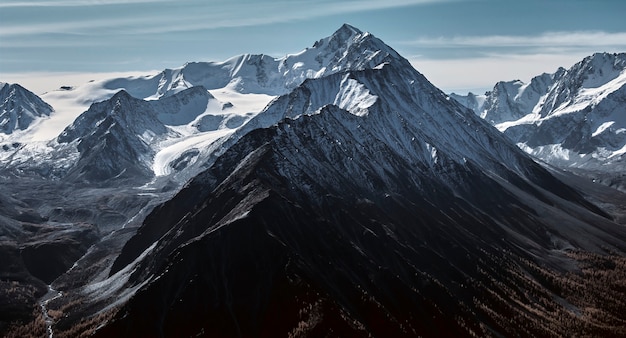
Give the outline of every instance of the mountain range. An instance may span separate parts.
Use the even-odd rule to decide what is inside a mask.
[[[536,76],[527,84],[519,80],[497,83],[491,91],[479,96],[473,94],[464,96],[452,95],[458,101],[495,126],[514,142],[531,155],[551,165],[586,176],[622,190],[626,189],[626,156],[626,116],[624,108],[626,97],[626,53],[598,53],[585,58],[568,69],[560,68],[555,73]]]
[[[43,111],[17,132],[3,134],[0,178],[11,187],[0,194],[0,248],[9,263],[2,270],[0,331],[16,336],[79,336],[511,336],[624,335],[623,279],[626,274],[626,200],[620,191],[539,164],[511,134],[518,124],[502,129],[501,124],[532,114],[534,108],[568,71],[533,79],[536,84],[499,83],[487,97],[447,95],[434,86],[404,58],[377,37],[347,24],[302,52],[276,59],[262,55],[244,55],[218,63],[191,63],[150,76],[94,81],[79,87],[65,87],[41,96],[56,109]],[[553,107],[563,107],[568,100],[556,95]],[[514,89],[525,93],[519,101],[509,99]],[[593,84],[603,88],[600,80],[587,80],[577,90]]]

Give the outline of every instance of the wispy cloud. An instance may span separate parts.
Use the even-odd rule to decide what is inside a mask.
[[[3,82],[10,83],[18,83],[37,94],[42,94],[57,89],[61,86],[74,86],[83,85],[90,81],[122,77],[139,76],[150,76],[160,72],[156,70],[147,70],[145,71],[119,72],[39,72],[17,73],[0,73],[0,78]]]
[[[310,0],[293,1],[279,0],[270,0],[250,2],[238,0],[225,1],[173,0],[57,0],[41,1],[5,0],[0,4],[0,8],[5,7],[71,7],[126,4],[151,3],[158,3],[169,2],[175,4],[183,5],[191,3],[203,3],[210,7],[214,7],[231,6],[235,7],[246,6],[255,9],[265,6],[292,6],[305,7],[312,6],[319,4],[326,6],[330,6],[336,9],[340,8],[346,11],[352,12],[366,10],[437,3],[460,1],[461,0],[388,0],[383,2],[371,0],[350,0],[338,2],[337,1],[321,0],[310,1]]]
[[[336,14],[383,9],[390,8],[413,6],[424,5],[428,5],[436,3],[456,2],[461,0],[386,0],[388,1],[371,0],[361,1],[363,0],[341,1],[318,1],[323,4],[318,8],[325,8],[328,12]]]
[[[575,31],[573,32],[547,32],[537,35],[504,35],[470,36],[440,37],[433,38],[429,37],[418,38],[412,41],[404,42],[404,44],[424,47],[453,48],[484,47],[482,48],[503,47],[588,47],[613,46],[619,46],[626,47],[626,32],[581,31]]]
[[[518,79],[527,82],[534,76],[544,73],[553,73],[560,67],[568,68],[590,54],[582,52],[555,54],[544,53],[530,54],[487,54],[483,57],[451,59],[427,58],[418,55],[409,59],[412,65],[438,87],[447,92],[465,93],[469,91],[476,93],[482,93],[487,90],[491,90],[498,81],[516,80]]]
[[[126,4],[149,3],[154,3],[172,1],[170,0],[68,0],[36,1],[12,1],[8,0],[0,3],[0,8],[21,7],[68,7],[91,6],[107,5]]]
[[[94,5],[115,5],[146,4],[146,11],[120,12],[113,18],[97,11],[89,11],[86,16],[73,18],[68,16],[61,22],[56,22],[47,17],[7,24],[0,23],[0,36],[23,36],[40,33],[57,32],[72,34],[90,34],[94,35],[109,34],[145,34],[170,33],[199,30],[255,26],[352,13],[410,6],[416,6],[447,2],[453,2],[459,0],[361,0],[337,1],[325,0],[309,1],[305,0],[297,1],[275,0],[259,2],[242,1],[168,0],[102,0],[98,1],[76,0],[58,0],[54,1],[36,1],[32,2],[18,1],[0,2],[0,7],[57,7],[68,6],[89,8]]]

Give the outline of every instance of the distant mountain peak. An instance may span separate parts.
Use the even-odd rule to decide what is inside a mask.
[[[344,24],[336,31],[331,35],[318,41],[314,44],[314,48],[325,47],[325,49],[344,50],[354,50],[354,46],[367,48],[362,49],[363,52],[373,52],[380,51],[392,54],[396,57],[401,57],[393,49],[369,32],[359,30],[359,29],[348,24]]]
[[[355,34],[362,34],[363,32],[357,28],[347,23],[344,23],[337,31],[337,32],[344,31],[349,31]]]
[[[363,35],[362,31],[348,24],[344,24],[330,36],[321,39],[315,42],[312,48],[318,48],[328,44],[329,42],[333,42],[336,44],[342,43],[347,44],[357,36]],[[369,35],[369,33],[366,34]]]
[[[53,108],[33,93],[17,84],[12,84],[0,83],[0,133],[10,134],[16,130],[24,130],[28,128],[35,119],[44,116],[49,116],[53,110]]]
[[[591,63],[596,63],[617,62],[626,60],[626,53],[614,53],[602,52],[598,52],[584,58],[582,63],[593,62]]]
[[[581,88],[594,88],[604,84],[616,78],[623,71],[626,66],[626,53],[597,53],[586,57],[566,71],[565,77],[569,79],[579,81],[573,81]]]
[[[122,89],[113,95],[112,99],[116,100],[123,99],[130,99],[134,98],[132,95],[128,93],[125,89]]]
[[[369,33],[365,33],[358,29],[348,24],[344,24],[336,31],[330,36],[330,40],[343,41],[347,42],[356,37],[361,37],[370,35]]]

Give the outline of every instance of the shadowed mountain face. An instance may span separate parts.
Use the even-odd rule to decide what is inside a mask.
[[[277,115],[276,108],[290,117],[269,128],[253,130],[241,138],[206,171],[190,182],[179,194],[150,214],[136,235],[128,241],[109,274],[113,278],[130,269],[124,290],[135,287],[139,289],[97,335],[192,335],[222,336],[347,335],[354,336],[477,335],[512,334],[539,335],[576,332],[564,319],[548,319],[552,312],[569,313],[570,307],[545,279],[576,270],[575,260],[563,249],[601,254],[605,249],[623,252],[626,230],[605,218],[601,211],[549,174],[472,113],[451,102],[418,73],[391,61],[375,69],[344,73],[307,81],[288,95],[275,100],[259,117]],[[343,98],[360,98],[349,105]]]
[[[250,135],[258,138],[256,147],[236,150],[251,150],[251,155],[226,162],[224,169],[239,168],[226,178],[218,179],[219,185],[195,182],[153,215],[127,247],[137,244],[145,236],[150,237],[154,226],[173,224],[131,278],[131,285],[151,280],[122,310],[119,317],[101,334],[150,335],[196,334],[202,332],[208,335],[278,335],[301,330],[312,334],[334,332],[355,335],[403,335],[468,334],[467,327],[479,330],[481,324],[499,322],[487,311],[501,308],[514,312],[514,300],[489,303],[489,290],[525,260],[539,254],[543,264],[553,267],[569,263],[563,254],[554,252],[555,246],[548,235],[557,225],[542,221],[526,203],[518,196],[504,192],[502,186],[473,170],[465,172],[473,181],[482,183],[478,191],[490,196],[470,203],[453,195],[442,182],[433,182],[423,188],[429,192],[409,186],[397,196],[380,197],[375,201],[362,197],[358,199],[346,192],[354,181],[332,187],[326,186],[327,195],[311,195],[279,172],[288,168],[293,173],[305,176],[303,167],[282,162],[274,143],[277,137],[261,132]],[[535,290],[531,280],[520,280],[498,289],[499,297],[510,297],[508,287]],[[199,196],[212,187],[212,194],[190,208],[182,208],[189,195]],[[506,332],[508,323],[502,322],[492,329],[497,332]],[[623,230],[604,222],[608,229],[623,237]],[[185,217],[170,216],[176,207]],[[488,308],[481,310],[475,298],[486,303]],[[505,214],[496,209],[506,205],[509,213]],[[528,321],[520,320],[513,323],[523,326]],[[306,183],[314,185],[316,180],[309,178]]]
[[[94,105],[82,115],[57,138],[60,143],[69,143],[78,140],[77,149],[80,153],[80,159],[69,173],[69,177],[76,180],[84,179],[89,180],[105,180],[123,175],[132,176],[145,176],[150,177],[151,168],[145,166],[146,158],[152,158],[153,152],[145,138],[153,139],[167,133],[166,127],[159,122],[149,102],[132,98],[128,93],[121,91],[109,100]]]

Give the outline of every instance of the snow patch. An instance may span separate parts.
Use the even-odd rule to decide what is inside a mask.
[[[599,135],[605,131],[607,129],[612,126],[615,122],[614,121],[610,121],[602,124],[592,133],[592,137],[595,137]]]
[[[623,147],[613,152],[608,158],[611,158],[616,157],[622,155],[626,153],[626,143]]]
[[[215,142],[219,139],[228,135],[232,134],[235,130],[227,129],[222,129],[215,131],[207,132],[200,134],[189,136],[179,140],[168,146],[163,148],[155,155],[152,168],[156,176],[163,176],[171,174],[173,172],[173,168],[170,164],[181,156],[186,151],[192,149],[202,149],[207,147]]]
[[[342,80],[340,87],[341,89],[335,98],[334,103],[336,105],[342,109],[344,109],[357,116],[362,116],[367,115],[369,106],[370,107],[375,103],[378,98],[376,95],[372,95],[369,90],[361,83],[360,83],[346,74]]]
[[[387,64],[388,66],[389,62],[384,62],[372,68],[378,70],[383,69]]]
[[[535,148],[530,147],[524,143],[518,143],[517,146],[527,153],[545,160],[554,162],[563,161],[568,161],[573,158],[574,153],[571,151],[562,147],[561,144],[553,144],[535,147]]]
[[[430,155],[433,164],[438,162],[438,157],[437,150],[435,147],[428,143],[426,143],[426,148]]]

